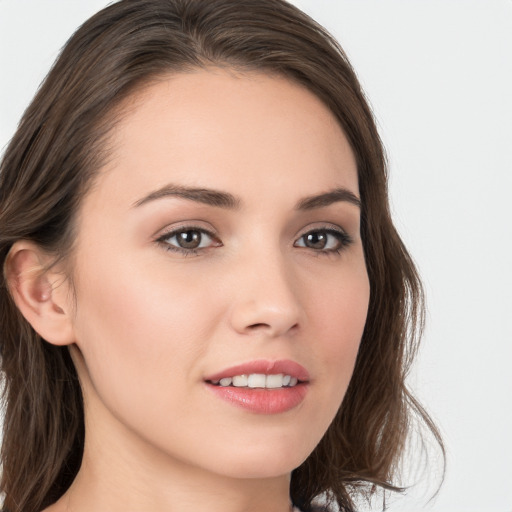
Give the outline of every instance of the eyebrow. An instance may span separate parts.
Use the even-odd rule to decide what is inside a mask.
[[[177,197],[205,204],[216,207],[235,210],[240,208],[241,200],[230,193],[207,188],[196,188],[170,184],[152,192],[134,203],[133,207],[138,207],[155,200],[168,197]],[[361,201],[354,193],[344,187],[339,187],[323,193],[306,197],[302,199],[296,204],[295,209],[301,211],[311,210],[328,206],[337,202],[347,202],[361,208]]]
[[[347,189],[342,187],[339,187],[317,195],[313,195],[302,199],[296,204],[296,209],[302,211],[325,207],[337,202],[347,202],[361,208],[361,201],[354,193]]]
[[[177,197],[194,201],[216,207],[231,209],[239,209],[241,201],[230,193],[204,188],[193,188],[170,184],[163,187],[151,193],[134,203],[134,206],[137,207],[155,200],[167,197]]]

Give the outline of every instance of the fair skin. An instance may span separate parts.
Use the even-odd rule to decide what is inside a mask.
[[[67,263],[72,269],[73,287],[56,269],[13,288],[19,308],[48,342],[70,346],[85,397],[86,441],[82,467],[70,490],[47,512],[136,511],[288,512],[290,472],[307,458],[327,429],[341,403],[351,377],[367,313],[369,286],[359,231],[358,182],[354,156],[343,133],[330,111],[312,93],[282,77],[211,69],[165,77],[130,99],[124,116],[111,135],[112,154],[80,206],[73,256]],[[294,395],[293,389],[247,391],[249,397],[280,396],[252,409],[219,396],[219,385],[207,379],[228,367],[263,360],[270,369],[275,361],[292,361],[307,370]],[[46,257],[28,242],[19,242],[13,252],[13,267],[19,276]]]

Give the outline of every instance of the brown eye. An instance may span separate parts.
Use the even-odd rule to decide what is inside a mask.
[[[195,249],[200,247],[202,239],[202,233],[197,230],[188,230],[179,232],[175,235],[177,243],[181,248],[190,249]]]
[[[304,235],[304,246],[315,249],[324,249],[327,244],[328,239],[328,235],[323,232],[315,232]]]
[[[197,228],[182,228],[177,230],[167,233],[160,237],[157,242],[165,246],[165,248],[172,251],[176,251],[184,253],[193,253],[202,249],[207,249],[213,246],[217,247],[222,245],[220,241],[212,234],[205,230]]]
[[[332,252],[339,252],[351,243],[351,238],[344,232],[333,229],[317,229],[306,233],[297,240],[294,245],[297,247],[302,247],[325,253]]]

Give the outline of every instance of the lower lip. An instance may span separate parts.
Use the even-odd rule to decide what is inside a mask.
[[[254,388],[240,388],[228,386],[224,387],[210,384],[206,384],[217,396],[233,405],[254,413],[265,414],[279,414],[290,410],[298,406],[304,399],[307,392],[307,384],[301,383],[293,387],[272,389]]]

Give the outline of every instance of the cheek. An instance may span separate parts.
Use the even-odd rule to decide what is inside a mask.
[[[115,267],[105,264],[105,258],[103,264],[83,272],[84,279],[77,283],[77,304],[76,329],[77,344],[82,352],[89,376],[96,390],[106,402],[120,406],[124,403],[128,406],[131,400],[154,400],[164,388],[185,386],[193,376],[186,374],[191,362],[199,357],[207,348],[207,333],[211,330],[209,321],[215,314],[208,315],[208,294],[192,293],[195,288],[185,279],[186,285],[180,281],[164,278],[149,268],[143,269],[117,259]],[[197,315],[196,311],[202,311],[202,316]]]
[[[364,265],[360,265],[349,272],[345,272],[338,277],[331,279],[324,293],[317,293],[311,302],[312,308],[309,316],[314,324],[314,332],[318,333],[315,339],[315,354],[319,361],[319,367],[324,368],[334,392],[331,396],[335,397],[340,404],[351,377],[366,321],[370,291],[368,277]]]

